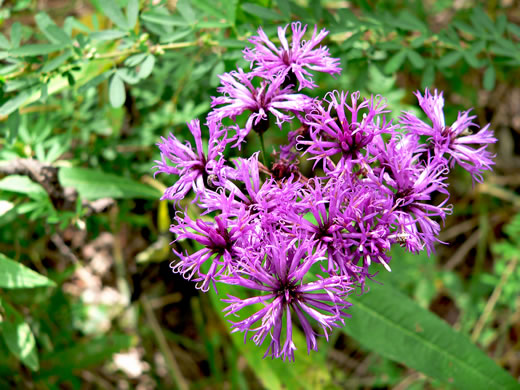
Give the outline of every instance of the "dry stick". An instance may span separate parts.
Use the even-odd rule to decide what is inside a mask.
[[[443,267],[446,270],[451,270],[458,266],[465,258],[466,256],[473,247],[477,245],[481,234],[480,228],[473,233],[470,236],[457,250],[449,260]]]
[[[503,288],[509,277],[514,270],[516,266],[518,261],[518,257],[513,257],[505,270],[502,275],[498,285],[495,288],[485,307],[483,312],[476,324],[473,331],[471,335],[471,339],[474,343],[477,340],[481,333],[502,292]]]
[[[180,390],[188,390],[189,388],[188,384],[182,374],[176,360],[167,343],[165,336],[156,319],[148,299],[144,296],[141,297],[141,302],[144,309],[147,320],[152,329],[160,349],[165,358],[165,360],[172,378]]]

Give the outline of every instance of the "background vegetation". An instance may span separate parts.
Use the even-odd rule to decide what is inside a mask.
[[[191,388],[195,389],[320,388],[518,388],[520,369],[520,113],[519,67],[520,63],[520,7],[512,1],[444,0],[440,1],[230,0],[72,0],[0,0],[0,303],[0,388],[69,389]],[[468,174],[458,170],[449,185],[455,212],[447,219],[436,254],[429,258],[394,250],[393,273],[379,273],[384,286],[377,286],[365,297],[354,297],[353,319],[310,357],[300,349],[294,365],[262,359],[263,350],[230,334],[217,296],[199,293],[192,284],[171,273],[170,227],[172,205],[158,199],[170,179],[153,176],[152,167],[159,154],[154,143],[171,132],[182,138],[187,132],[185,122],[196,117],[204,120],[220,74],[244,65],[241,50],[260,25],[274,38],[276,26],[297,20],[331,30],[327,43],[333,56],[341,58],[341,77],[320,76],[318,96],[332,89],[361,90],[363,94],[383,93],[394,110],[416,110],[412,92],[425,86],[445,90],[448,122],[456,118],[457,111],[473,106],[481,124],[491,122],[499,141],[495,146],[496,168],[474,187]],[[251,138],[248,153],[259,149],[256,138]]]

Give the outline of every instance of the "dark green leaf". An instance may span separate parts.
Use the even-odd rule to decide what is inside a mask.
[[[6,124],[9,131],[9,135],[7,139],[7,143],[12,144],[17,137],[20,124],[20,117],[19,110],[16,110],[13,112],[8,116]]]
[[[139,0],[130,0],[128,1],[127,10],[127,20],[129,29],[133,29],[135,26],[137,22],[139,10]]]
[[[394,73],[401,68],[406,56],[406,51],[399,51],[392,57],[388,60],[384,67],[384,69],[385,73],[389,74],[393,74]]]
[[[187,26],[189,23],[177,15],[167,15],[155,12],[147,12],[141,14],[141,18],[145,21],[162,25],[169,26]]]
[[[29,326],[24,320],[22,316],[10,305],[0,299],[0,305],[5,313],[5,318],[0,324],[1,332],[8,349],[23,363],[33,371],[37,371],[39,368],[39,361],[36,348],[36,342],[33,334]]]
[[[41,72],[45,73],[46,72],[50,72],[54,70],[63,64],[66,60],[72,56],[72,50],[68,50],[62,54],[61,55],[54,58],[49,61],[42,67]]]
[[[32,44],[24,45],[15,49],[9,51],[9,54],[16,57],[31,56],[43,55],[47,54],[64,49],[68,45],[60,43],[61,44]]]
[[[144,79],[148,77],[152,72],[155,64],[155,56],[151,54],[149,54],[146,58],[141,64],[138,73],[139,78]]]
[[[74,168],[64,167],[59,169],[59,179],[61,184],[65,187],[72,187],[76,189],[82,198],[93,200],[107,197],[117,199],[130,198],[153,199],[158,199],[163,195],[160,191],[154,188],[127,178],[95,170],[83,168]]]
[[[94,87],[98,85],[102,82],[109,78],[112,73],[114,72],[110,71],[108,71],[101,74],[86,82],[85,84],[78,88],[78,93],[82,94],[83,93],[90,88]]]
[[[82,370],[109,361],[110,357],[117,353],[128,349],[135,345],[137,341],[135,336],[118,333],[115,333],[74,344],[74,346],[51,353],[48,353],[42,356],[42,372],[47,375],[76,370]]]
[[[508,22],[507,29],[508,31],[513,34],[520,38],[520,26],[519,26],[516,24],[510,22],[509,24]]]
[[[502,35],[504,34],[507,26],[507,19],[506,15],[502,14],[501,14],[497,16],[496,21],[496,30],[497,34]]]
[[[473,9],[473,13],[471,17],[472,22],[473,26],[477,28],[479,27],[483,27],[489,31],[490,32],[494,32],[495,28],[494,24],[488,15],[479,7],[474,7]]]
[[[288,0],[276,0],[278,7],[283,15],[287,18],[289,18],[291,14],[290,4]]]
[[[479,33],[475,31],[472,27],[465,23],[459,20],[457,20],[452,23],[457,29],[474,36],[478,36],[480,34]]]
[[[408,58],[414,67],[417,68],[422,69],[425,65],[425,61],[420,54],[415,51],[409,49],[406,53]]]
[[[127,19],[124,15],[121,9],[115,0],[103,0],[99,2],[99,5],[103,11],[104,14],[116,25],[123,30],[129,30]]]
[[[483,85],[486,90],[491,91],[495,86],[496,75],[495,72],[493,65],[489,65],[485,72],[484,71],[483,81]]]
[[[463,51],[464,58],[469,65],[474,68],[478,68],[481,66],[480,63],[480,62],[475,55],[471,52],[465,51],[464,53]]]
[[[0,288],[12,289],[17,288],[30,288],[44,286],[54,286],[55,284],[53,281],[42,275],[19,263],[8,258],[0,253]]]
[[[101,41],[110,41],[121,38],[127,35],[128,35],[128,33],[124,31],[118,30],[104,30],[100,31],[96,31],[90,34],[89,35],[90,38],[94,40]]]
[[[441,57],[437,63],[439,67],[443,68],[444,67],[450,67],[454,65],[457,61],[459,61],[462,56],[461,52],[457,51],[452,51],[447,53],[442,57]]]
[[[352,316],[346,323],[344,331],[367,348],[395,361],[402,363],[435,379],[462,390],[517,389],[518,383],[480,350],[464,335],[453,330],[447,323],[421,307],[409,298],[396,290],[388,284],[383,285],[371,284],[369,293],[360,296],[350,295],[350,301],[354,304],[348,311]]]
[[[121,107],[124,103],[126,99],[126,94],[124,84],[122,80],[116,72],[112,77],[109,84],[109,100],[112,106],[112,107],[116,108]]]
[[[266,20],[279,20],[284,19],[278,13],[271,9],[260,6],[256,4],[250,3],[244,3],[241,7],[245,12]]]

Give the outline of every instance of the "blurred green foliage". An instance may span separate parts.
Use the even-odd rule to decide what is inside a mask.
[[[520,151],[519,122],[503,120],[497,101],[519,105],[503,96],[517,96],[520,59],[520,7],[508,2],[401,1],[272,0],[184,0],[170,1],[112,0],[70,1],[0,1],[0,253],[0,388],[282,388],[443,388],[453,382],[460,389],[467,374],[466,386],[494,387],[489,380],[514,388],[514,382],[498,366],[504,367],[514,378],[520,376],[520,286],[520,230],[518,160]],[[238,335],[230,335],[220,313],[220,297],[201,295],[170,270],[170,205],[157,199],[171,179],[154,180],[151,167],[159,155],[154,143],[171,131],[181,138],[187,136],[185,122],[195,118],[205,119],[221,73],[245,66],[241,51],[260,25],[274,38],[277,26],[298,20],[331,31],[326,42],[333,56],[340,58],[344,71],[337,79],[320,74],[318,96],[332,89],[361,90],[363,94],[384,94],[395,113],[415,109],[412,91],[426,87],[444,89],[449,102],[447,116],[454,119],[459,108],[474,105],[480,118],[500,126],[498,150],[497,168],[485,184],[472,188],[469,178],[461,173],[452,183],[456,214],[448,219],[443,239],[451,244],[430,258],[393,251],[392,273],[379,275],[387,288],[386,326],[368,301],[355,297],[360,313],[345,330],[355,338],[335,331],[329,343],[321,342],[319,352],[307,356],[302,347],[294,367],[261,359],[263,351]],[[441,338],[469,359],[453,363],[465,373],[428,362],[427,341],[412,334],[421,320],[441,337],[458,334],[424,309],[429,309],[462,333],[460,338]],[[417,322],[392,332],[408,319],[399,317],[408,310],[417,315]],[[253,137],[243,153],[250,154],[259,148]],[[498,365],[487,359],[465,336],[477,343]],[[454,357],[448,344],[440,353],[448,361]],[[401,353],[391,348],[403,336]],[[399,357],[412,353],[410,361]]]

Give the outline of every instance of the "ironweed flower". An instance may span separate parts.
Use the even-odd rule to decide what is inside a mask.
[[[494,163],[492,159],[495,156],[486,149],[489,144],[498,141],[493,135],[493,131],[489,128],[489,124],[472,134],[472,128],[480,127],[471,121],[477,117],[469,115],[471,110],[459,112],[457,120],[450,126],[446,126],[443,110],[444,104],[443,95],[435,90],[433,95],[426,89],[423,97],[418,90],[415,94],[419,101],[420,106],[431,121],[431,126],[425,123],[410,113],[404,113],[401,122],[409,131],[415,134],[429,136],[437,157],[447,159],[451,167],[456,163],[469,172],[474,180],[478,182],[484,181],[481,174],[484,170],[489,170]],[[475,150],[472,145],[483,145]],[[448,154],[448,158],[443,157]]]
[[[274,77],[271,82],[262,81],[260,87],[256,88],[252,83],[252,76],[239,69],[219,76],[222,84],[217,90],[223,95],[216,97],[212,97],[212,104],[213,110],[209,115],[208,120],[220,122],[225,118],[234,119],[248,109],[252,113],[247,120],[244,129],[239,131],[237,144],[241,143],[250,131],[254,130],[260,133],[264,132],[269,126],[269,112],[276,118],[276,124],[281,128],[283,122],[291,120],[292,116],[281,111],[293,113],[303,112],[311,104],[312,99],[306,95],[293,93],[290,88],[282,86],[283,77]]]
[[[302,40],[308,25],[302,26],[301,22],[295,22],[291,24],[292,34],[292,41],[290,45],[286,37],[286,30],[290,26],[278,27],[278,37],[280,41],[281,47],[275,46],[269,39],[261,27],[257,30],[258,36],[253,36],[249,40],[255,47],[244,49],[244,58],[251,63],[251,67],[255,66],[253,73],[265,78],[271,79],[280,74],[285,84],[294,86],[298,82],[298,90],[305,88],[313,88],[317,86],[312,79],[312,75],[308,70],[334,74],[340,73],[339,59],[330,57],[328,48],[322,46],[316,47],[329,34],[324,28],[318,33],[316,25],[311,38],[306,41]]]
[[[165,190],[161,200],[167,199],[174,200],[176,203],[185,197],[192,188],[196,195],[204,192],[208,175],[214,175],[219,176],[223,164],[223,160],[221,154],[225,147],[226,130],[222,129],[220,125],[214,122],[208,122],[209,133],[208,152],[206,156],[203,149],[200,124],[199,120],[195,119],[186,124],[194,137],[196,149],[194,151],[189,141],[184,144],[180,141],[171,133],[167,138],[161,137],[162,142],[157,144],[161,153],[161,161],[155,161],[157,162],[155,175],[159,173],[172,174],[178,176],[176,183]]]
[[[344,318],[349,316],[344,310],[352,305],[344,299],[354,289],[346,277],[338,276],[331,276],[312,281],[304,281],[313,265],[323,259],[324,250],[313,252],[314,241],[289,238],[278,232],[272,231],[264,236],[266,241],[256,257],[242,257],[240,268],[232,275],[224,279],[225,283],[242,286],[253,291],[254,296],[246,299],[230,296],[223,301],[231,304],[225,309],[227,315],[236,313],[245,307],[260,304],[260,309],[250,316],[238,322],[232,322],[232,332],[242,331],[246,342],[249,332],[254,333],[250,338],[260,346],[269,335],[269,345],[264,357],[281,358],[294,361],[294,351],[296,347],[292,339],[292,319],[295,313],[303,329],[307,344],[308,353],[312,350],[317,350],[316,332],[310,321],[316,322],[321,328],[326,339],[330,330],[344,324]],[[284,327],[285,335],[281,334]]]

